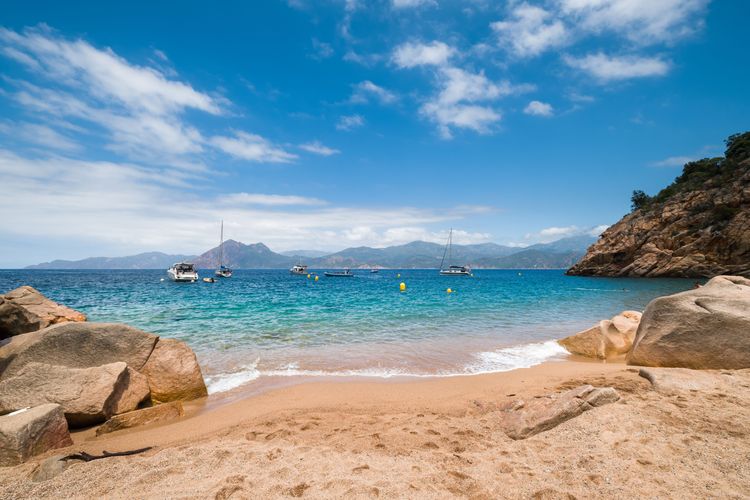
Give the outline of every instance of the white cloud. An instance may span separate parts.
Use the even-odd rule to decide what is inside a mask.
[[[7,94],[29,114],[36,114],[46,121],[53,119],[58,123],[85,129],[94,139],[107,138],[97,141],[105,148],[133,159],[162,167],[166,165],[193,170],[205,170],[199,155],[209,147],[249,161],[287,162],[297,157],[257,135],[237,132],[234,137],[207,137],[186,119],[185,111],[194,110],[218,116],[224,115],[228,100],[197,90],[187,83],[168,76],[157,68],[133,64],[107,48],[99,49],[83,40],[69,40],[59,36],[45,25],[18,32],[0,28],[0,53],[21,63],[38,79],[33,83],[16,79],[9,82],[15,89]],[[76,145],[57,132],[49,127],[37,130],[37,142],[51,148],[72,151]],[[167,56],[155,50],[156,58],[163,60]]]
[[[248,193],[234,193],[225,195],[221,197],[221,203],[228,205],[254,205],[277,206],[311,206],[326,205],[325,201],[315,198],[305,197],[293,195],[280,195],[270,194]]]
[[[370,98],[374,98],[383,104],[389,104],[395,102],[397,99],[396,95],[392,92],[368,80],[365,80],[355,85],[353,93],[349,100],[351,103],[362,104],[369,102]]]
[[[280,163],[288,163],[298,158],[297,156],[284,150],[258,135],[237,131],[234,137],[215,136],[210,139],[211,144],[226,153],[234,157],[255,162]]]
[[[365,122],[363,117],[355,114],[356,115],[345,115],[340,117],[336,125],[336,129],[345,131],[349,131],[363,126]]]
[[[570,66],[585,72],[602,82],[606,82],[636,78],[665,76],[670,68],[670,63],[659,58],[653,57],[644,57],[632,55],[624,56],[609,56],[600,52],[582,57],[565,56],[564,60]]]
[[[537,100],[532,100],[524,109],[524,113],[529,115],[538,116],[549,117],[553,115],[553,108],[550,104],[542,102]]]
[[[3,180],[3,195],[0,199],[0,213],[12,213],[14,217],[0,217],[0,235],[21,238],[61,239],[86,242],[77,258],[82,258],[99,252],[98,248],[115,248],[122,254],[151,250],[159,250],[174,253],[198,253],[214,246],[218,220],[225,219],[225,235],[247,243],[261,241],[278,250],[306,247],[337,249],[352,244],[377,245],[409,236],[401,228],[420,228],[435,224],[446,227],[466,217],[484,211],[483,207],[422,209],[406,206],[383,208],[367,208],[327,205],[324,201],[292,194],[218,193],[211,199],[197,196],[205,185],[196,185],[170,172],[156,173],[131,164],[73,160],[59,156],[37,159],[25,158],[0,149],[0,176]],[[353,231],[353,220],[357,227],[370,229]]]
[[[77,151],[81,149],[80,145],[68,137],[62,134],[49,126],[40,124],[30,123],[19,123],[9,122],[7,123],[0,123],[0,132],[9,136],[17,138],[28,143],[55,150],[68,152]]]
[[[599,225],[591,227],[580,227],[576,225],[568,226],[556,226],[545,228],[535,233],[529,233],[525,235],[526,244],[535,243],[549,243],[564,238],[576,236],[598,236],[610,226],[606,225]]]
[[[313,141],[308,143],[302,144],[299,145],[299,148],[304,150],[308,152],[324,156],[331,156],[340,153],[340,150],[328,147],[324,145],[318,141]]]
[[[438,66],[446,64],[451,57],[456,53],[455,49],[440,41],[434,41],[428,44],[411,42],[405,43],[397,47],[393,53],[392,60],[399,68],[411,68],[419,66],[431,65]]]
[[[569,34],[563,22],[558,19],[554,19],[552,13],[540,7],[524,3],[514,7],[508,20],[491,23],[492,28],[498,36],[500,44],[519,57],[529,57],[538,55],[550,49],[562,46],[569,41]]]
[[[398,9],[403,8],[412,8],[424,6],[432,6],[437,5],[437,0],[392,0],[393,7]]]
[[[695,161],[697,158],[693,156],[672,156],[659,161],[653,162],[652,165],[659,167],[681,167],[688,162]]]
[[[420,109],[421,114],[435,122],[442,137],[448,139],[452,137],[452,128],[462,128],[472,130],[479,133],[489,133],[493,125],[501,120],[502,116],[500,112],[487,103],[509,95],[530,90],[530,86],[514,86],[507,81],[493,82],[482,73],[472,73],[459,68],[451,67],[443,67],[437,72],[439,90],[436,96],[424,103]]]
[[[312,58],[320,60],[330,58],[334,53],[333,47],[328,43],[322,42],[316,38],[312,38],[312,43],[313,51]]]
[[[695,17],[704,12],[710,0],[558,0],[561,12],[580,28],[594,32],[613,31],[623,35],[631,41],[643,45],[664,42],[671,42],[693,33],[702,27],[704,21]]]

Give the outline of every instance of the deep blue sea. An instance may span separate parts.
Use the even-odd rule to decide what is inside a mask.
[[[445,376],[509,370],[564,356],[564,350],[550,340],[567,336],[626,309],[642,310],[653,297],[692,288],[693,280],[566,277],[562,270],[477,270],[473,277],[444,277],[435,270],[381,270],[378,274],[355,270],[354,278],[331,278],[318,271],[319,280],[290,274],[285,270],[238,270],[233,277],[212,283],[172,283],[164,270],[84,271],[0,270],[0,294],[27,283],[54,300],[86,313],[91,321],[123,322],[160,335],[184,340],[195,350],[212,394],[271,377],[308,376]],[[406,292],[399,291],[400,282],[406,283]],[[206,269],[200,276],[213,275]]]

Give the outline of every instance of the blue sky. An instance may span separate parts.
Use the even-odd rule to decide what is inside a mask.
[[[7,2],[0,17],[0,211],[0,267],[14,267],[49,259],[128,254],[152,250],[180,253],[200,252],[216,244],[219,220],[224,218],[227,236],[245,242],[263,241],[274,249],[335,249],[363,245],[383,246],[421,239],[441,242],[451,226],[457,243],[490,241],[520,246],[585,232],[597,232],[627,213],[632,189],[655,192],[675,178],[685,160],[721,154],[725,136],[748,129],[750,67],[747,29],[750,4],[742,1],[676,0],[558,0],[519,2],[415,0],[269,1],[256,2],[117,3]]]

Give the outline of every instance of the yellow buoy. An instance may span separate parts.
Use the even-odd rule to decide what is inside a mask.
[[[317,282],[319,278],[320,277],[316,275],[314,279],[314,281],[315,281]]]
[[[399,272],[397,275],[397,278],[400,278],[401,276]]]
[[[307,274],[307,278],[310,279],[311,278],[311,274]]]
[[[406,291],[406,284],[403,282],[401,282],[399,287],[401,292]]]
[[[449,294],[453,292],[454,291],[450,288],[449,288],[445,291]]]

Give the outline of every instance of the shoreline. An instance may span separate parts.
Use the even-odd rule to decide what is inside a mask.
[[[659,393],[631,367],[624,364],[565,360],[500,373],[422,380],[346,380],[312,381],[271,389],[261,394],[218,402],[210,398],[186,404],[186,415],[172,422],[123,430],[95,437],[93,428],[72,433],[74,445],[45,453],[17,467],[0,468],[0,496],[12,498],[152,497],[157,490],[162,498],[280,498],[307,496],[313,498],[446,497],[503,498],[639,497],[645,492],[654,497],[704,497],[708,491],[719,497],[741,498],[750,495],[750,464],[744,459],[750,452],[750,371],[735,372],[745,382],[731,390],[688,392],[670,396]],[[515,400],[533,401],[586,384],[616,389],[620,401],[594,409],[530,438],[514,441],[502,431],[502,409]],[[45,458],[83,451],[94,454],[143,448],[154,447],[143,454],[74,463],[52,479],[33,481]]]

